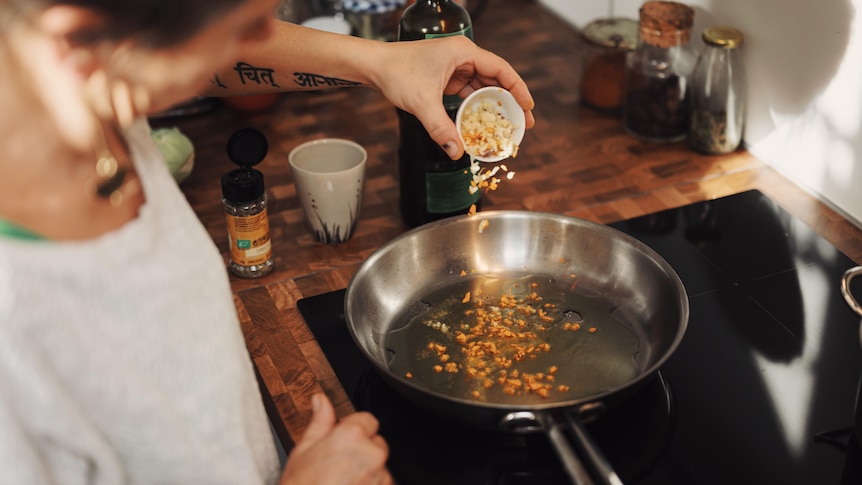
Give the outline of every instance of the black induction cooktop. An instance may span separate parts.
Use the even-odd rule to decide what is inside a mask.
[[[658,374],[634,396],[586,426],[625,484],[862,484],[862,454],[852,428],[862,361],[857,317],[846,305],[839,290],[842,273],[856,264],[759,191],[752,191],[629,220],[610,225],[639,239],[661,254],[679,274],[690,298],[690,321],[684,340]],[[354,344],[343,318],[343,290],[298,301],[299,308],[356,408],[373,412],[381,422],[381,433],[391,445],[389,467],[399,484],[568,484],[568,478],[544,435],[480,431],[443,420],[410,404],[387,386]]]

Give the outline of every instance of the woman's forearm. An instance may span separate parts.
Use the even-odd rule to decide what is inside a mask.
[[[384,43],[355,37],[320,31],[284,22],[277,22],[273,35],[263,42],[250,44],[235,64],[215,72],[204,95],[215,96],[225,96],[357,86],[376,87],[374,82],[368,78],[368,67],[380,60],[375,60],[376,52]]]
[[[364,86],[379,90],[394,106],[416,115],[431,137],[453,158],[461,157],[463,150],[455,126],[442,104],[443,94],[466,96],[475,90],[488,85],[500,86],[510,91],[525,112],[526,128],[532,127],[534,120],[532,113],[534,102],[524,81],[504,59],[477,46],[465,36],[457,36],[410,42],[382,42],[320,31],[279,21],[265,41],[248,45],[234,65],[225,67],[212,76],[206,96],[228,96],[355,86]]]

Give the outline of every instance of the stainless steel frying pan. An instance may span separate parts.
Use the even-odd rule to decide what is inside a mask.
[[[479,428],[523,432],[543,431],[548,435],[574,483],[591,483],[592,479],[563,432],[568,430],[591,464],[593,475],[608,484],[620,481],[580,424],[630,394],[662,365],[676,349],[685,334],[689,311],[687,294],[675,271],[654,251],[636,239],[607,226],[561,215],[522,211],[488,211],[471,217],[459,216],[420,226],[383,245],[362,264],[348,286],[345,299],[345,315],[349,330],[360,349],[393,388],[409,400],[440,415]],[[631,352],[613,352],[565,351],[555,356],[560,367],[598,373],[612,367],[632,369],[624,379],[587,376],[589,384],[578,393],[558,393],[547,399],[533,400],[478,401],[467,396],[455,395],[392,370],[393,354],[388,338],[403,329],[414,316],[428,310],[428,296],[464,281],[462,271],[486,277],[540,275],[549,281],[566,282],[575,275],[577,284],[572,290],[608,310],[592,318],[605,318],[625,327],[634,342]]]

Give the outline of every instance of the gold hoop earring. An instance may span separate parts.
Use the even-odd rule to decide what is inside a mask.
[[[128,170],[125,166],[121,164],[109,147],[104,129],[101,125],[99,131],[100,136],[97,141],[97,145],[95,150],[97,159],[95,168],[97,177],[95,184],[95,193],[99,198],[108,200],[113,207],[119,207],[124,202],[124,196],[121,190],[127,178]]]
[[[89,185],[92,192],[100,199],[106,199],[116,208],[124,203],[123,187],[129,179],[128,175],[132,169],[121,128],[126,128],[132,125],[137,116],[145,114],[150,102],[149,92],[141,86],[136,86],[121,75],[123,68],[131,65],[131,51],[122,45],[104,44],[99,56],[104,60],[102,67],[92,72],[85,86],[85,94],[89,99],[96,118],[96,138],[94,142],[94,151],[96,158],[96,176]],[[112,151],[108,138],[110,129],[111,140],[120,144],[119,151]],[[122,153],[123,157],[119,158],[115,155]]]

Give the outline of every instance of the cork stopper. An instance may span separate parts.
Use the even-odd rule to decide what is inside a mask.
[[[639,36],[642,42],[658,47],[665,48],[684,45],[688,43],[694,20],[694,10],[686,5],[680,3],[667,1],[651,1],[643,4],[640,10]]]

